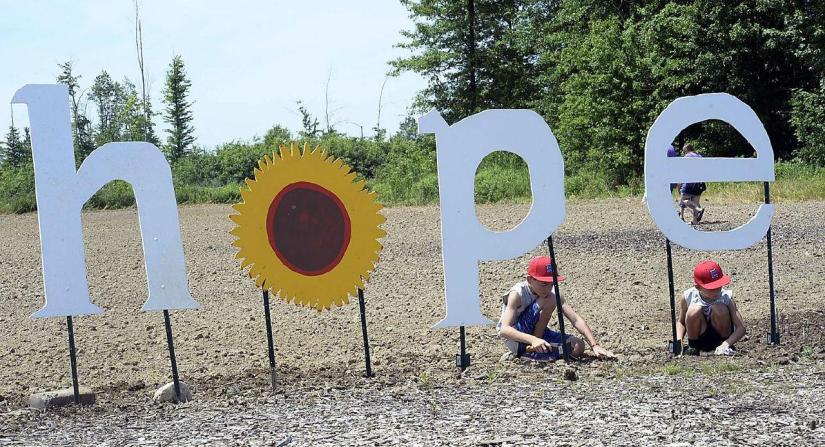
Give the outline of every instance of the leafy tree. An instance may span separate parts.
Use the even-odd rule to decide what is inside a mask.
[[[404,119],[399,125],[399,129],[397,133],[396,132],[396,137],[405,139],[410,140],[414,140],[419,137],[418,130],[418,124],[416,119],[413,116],[409,115],[404,118]]]
[[[192,150],[195,139],[194,134],[194,127],[192,126],[193,116],[191,109],[193,103],[189,99],[189,91],[191,87],[191,82],[187,76],[182,56],[176,55],[171,62],[167,73],[164,91],[164,102],[166,106],[163,120],[170,125],[166,144],[164,148],[168,159],[174,163]]]
[[[121,110],[125,101],[125,93],[122,85],[112,79],[104,69],[95,79],[91,88],[90,99],[97,105],[97,114],[98,122],[95,137],[95,143],[98,147],[110,142],[119,141],[124,140],[121,117]]]
[[[428,86],[418,94],[414,106],[416,112],[435,107],[450,121],[461,119],[483,109],[496,107],[507,108],[525,107],[541,91],[535,83],[538,74],[535,62],[541,41],[544,24],[554,13],[558,2],[547,0],[402,0],[415,24],[415,28],[401,33],[406,40],[396,46],[412,51],[413,55],[391,61],[393,75],[408,71],[416,72],[428,80]]]
[[[316,138],[320,132],[318,119],[313,117],[301,101],[297,102],[299,112],[302,118],[302,129],[298,134],[303,138]]]
[[[76,134],[75,145],[76,163],[79,165],[86,156],[96,149],[95,137],[93,124],[84,111],[78,113],[76,122],[75,123]]]
[[[75,76],[73,72],[73,61],[67,61],[58,65],[60,72],[56,80],[59,83],[67,85],[69,92],[71,103],[73,142],[77,163],[79,163],[90,153],[95,149],[95,145],[92,124],[85,112],[85,106],[83,100],[83,93],[80,89],[79,81],[81,77],[80,75]]]
[[[698,84],[702,92],[723,91],[735,95],[753,108],[765,125],[778,158],[789,158],[798,147],[789,119],[793,91],[797,89],[812,90],[816,88],[823,74],[825,50],[825,23],[822,19],[825,9],[823,2],[772,1],[752,0],[732,3],[704,0],[695,2],[697,30],[691,37],[691,44],[695,49],[693,66],[699,77]],[[733,131],[726,125],[727,133],[709,136],[709,145],[717,144],[733,146],[730,135]],[[750,154],[750,148],[743,150],[733,147],[733,154]]]
[[[145,141],[160,147],[160,143],[154,130],[154,125],[151,119],[153,115],[151,108],[151,104],[144,104],[138,93],[136,86],[128,79],[124,79],[121,84],[123,93],[122,102],[119,106],[117,117],[118,121],[122,127],[122,141]]]
[[[125,79],[122,83],[123,101],[119,106],[117,113],[117,120],[122,127],[122,137],[123,141],[146,141],[158,146],[160,145],[157,137],[154,132],[154,127],[151,121],[151,106],[143,104],[142,100],[139,96],[135,85],[129,79]],[[146,121],[147,117],[146,113],[147,107],[150,112],[149,117],[149,122]]]
[[[286,127],[279,125],[275,125],[266,132],[263,139],[264,148],[268,151],[277,151],[280,145],[285,144],[291,140],[291,133]]]
[[[820,166],[825,166],[825,78],[823,78],[816,90],[812,91],[799,90],[794,92],[792,100],[791,125],[800,144],[798,156],[802,161]]]
[[[145,130],[140,141],[145,141],[153,144],[158,147],[162,146],[160,140],[155,130],[155,127],[153,119],[156,114],[153,110],[151,102],[151,98],[149,94],[145,92],[144,99],[141,99],[140,104],[143,113],[139,120],[134,123]]]
[[[67,61],[58,65],[61,71],[56,80],[58,83],[66,85],[68,87],[69,95],[71,100],[72,126],[74,133],[75,140],[77,140],[77,130],[76,125],[79,108],[80,93],[78,92],[79,86],[79,80],[81,76],[75,76],[73,73],[73,61]]]
[[[31,159],[32,144],[30,128],[28,127],[24,127],[24,132],[23,145],[24,153],[27,159]]]

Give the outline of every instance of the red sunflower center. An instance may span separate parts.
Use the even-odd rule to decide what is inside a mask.
[[[271,202],[267,217],[267,232],[270,245],[280,260],[289,268],[298,273],[310,276],[321,275],[333,269],[343,257],[349,244],[351,233],[351,224],[347,211],[340,199],[330,191],[316,184],[305,182],[295,182],[282,189]]]

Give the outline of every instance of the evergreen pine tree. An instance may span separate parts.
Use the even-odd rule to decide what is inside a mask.
[[[193,116],[191,109],[193,103],[188,100],[189,89],[191,88],[191,82],[187,77],[183,60],[177,54],[173,59],[169,67],[163,92],[165,106],[164,121],[170,125],[166,144],[164,150],[170,162],[175,162],[191,151],[195,138],[192,124]]]
[[[19,167],[25,164],[31,158],[30,145],[30,139],[28,129],[26,129],[26,138],[22,139],[18,128],[11,124],[5,138],[5,146],[2,154],[3,166]]]

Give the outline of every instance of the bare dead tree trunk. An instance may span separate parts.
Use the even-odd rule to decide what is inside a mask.
[[[326,133],[330,133],[332,129],[330,125],[329,110],[329,88],[331,80],[332,70],[330,69],[326,83],[325,88],[325,103],[324,107],[325,111],[325,121]]]
[[[381,118],[382,108],[383,93],[387,82],[389,78],[389,75],[386,75],[382,83],[379,96],[378,104],[378,108],[376,128],[376,133],[380,132],[381,127],[380,122]]]
[[[476,69],[475,52],[476,54],[475,29],[475,7],[474,0],[468,0],[468,25],[469,29],[468,46],[468,53],[470,100],[470,113],[476,113],[477,103]]]
[[[148,99],[146,90],[145,71],[142,36],[142,27],[140,17],[139,0],[134,0],[135,12],[135,40],[137,53],[138,63],[140,71],[141,83],[141,94],[144,118],[143,129],[143,138],[145,141],[148,137],[148,127],[151,122],[151,118],[149,110]]]

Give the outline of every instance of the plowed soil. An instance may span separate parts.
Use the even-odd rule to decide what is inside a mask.
[[[602,345],[619,355],[614,363],[586,358],[576,366],[583,378],[613,377],[632,371],[656,371],[672,362],[664,348],[671,334],[665,239],[637,198],[568,203],[566,220],[553,236],[560,270],[567,277],[560,292],[587,321]],[[201,309],[171,312],[180,378],[191,385],[198,400],[221,399],[239,390],[262,394],[270,390],[262,296],[234,258],[229,205],[181,206],[180,215],[190,289]],[[98,391],[98,409],[149,401],[155,388],[172,380],[162,314],[140,312],[147,293],[136,210],[84,212],[87,266],[92,301],[106,310],[102,315],[74,317],[80,383]],[[379,387],[408,382],[449,384],[456,379],[455,359],[458,349],[459,328],[432,329],[444,314],[439,208],[431,206],[386,208],[384,251],[365,292],[374,378],[369,382]],[[769,329],[768,263],[765,240],[748,250],[705,253],[673,247],[676,294],[692,285],[692,265],[708,257],[716,259],[733,278],[732,288],[748,329],[748,337],[736,345],[742,355],[730,360],[745,369],[795,362],[802,356],[822,356],[825,319],[823,283],[825,276],[825,203],[821,202],[778,203],[773,228],[773,254],[780,346],[767,346],[765,336]],[[26,397],[34,391],[71,386],[65,318],[33,319],[29,316],[44,304],[36,214],[0,216],[0,392],[7,412],[26,406]],[[357,298],[344,307],[322,312],[272,300],[272,309],[280,392],[294,393],[322,389],[344,389],[364,384],[364,356]],[[466,328],[472,377],[508,377],[516,381],[538,380],[546,371],[516,362],[499,362],[505,350],[491,326]],[[480,263],[482,313],[495,322],[500,312],[499,297],[523,277],[528,259],[547,252],[546,246],[539,246],[517,259]],[[702,230],[728,230],[747,222],[758,204],[708,203]],[[484,205],[477,209],[482,222],[494,230],[513,228],[529,212],[529,205]]]

